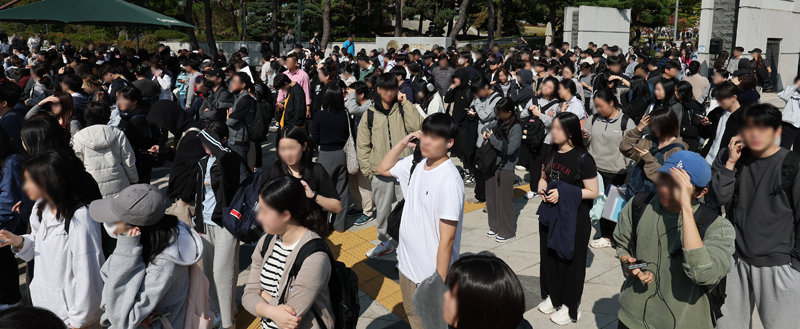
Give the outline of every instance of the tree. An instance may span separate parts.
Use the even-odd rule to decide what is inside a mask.
[[[324,4],[323,15],[323,29],[321,42],[321,48],[326,50],[330,35],[331,6],[331,0],[323,0]]]
[[[487,0],[487,8],[488,24],[487,28],[488,36],[488,45],[491,47],[494,43],[494,37],[495,39],[494,32],[495,32],[494,27],[495,21],[494,4],[494,0]]]
[[[403,26],[402,22],[403,20],[402,9],[404,0],[395,0],[395,23],[394,36],[397,37],[401,37],[402,35],[402,30]]]
[[[211,7],[210,0],[203,0],[204,10],[205,15],[206,35],[207,44],[208,50],[210,54],[217,54],[217,48],[215,40],[214,31],[212,21],[212,11]]]
[[[272,14],[271,33],[273,37],[273,43],[272,41],[273,50],[276,54],[280,53],[280,38],[278,32],[278,20],[280,0],[272,0]]]
[[[193,22],[193,9],[192,11],[193,4],[193,0],[186,0],[184,7],[184,21],[189,23]],[[186,30],[192,49],[199,49],[199,43],[195,35],[194,27],[187,27]]]
[[[450,32],[449,35],[452,44],[455,45],[457,37],[459,31],[463,29],[466,24],[467,16],[467,11],[470,4],[471,0],[462,0],[459,9],[458,19],[453,27]]]

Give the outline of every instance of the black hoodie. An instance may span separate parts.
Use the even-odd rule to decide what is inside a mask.
[[[195,178],[194,174],[196,165],[201,158],[206,155],[198,136],[201,126],[201,122],[192,119],[176,102],[169,100],[159,100],[153,104],[147,118],[148,121],[162,129],[168,130],[178,141],[174,150],[163,145],[159,150],[162,155],[173,161],[169,176],[168,187],[168,196],[173,200],[180,199],[187,203],[193,200],[196,192],[194,182]]]

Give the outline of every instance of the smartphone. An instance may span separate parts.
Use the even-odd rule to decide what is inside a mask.
[[[696,116],[700,119],[704,119],[705,117],[705,116],[701,114],[695,113],[695,117]]]
[[[409,141],[410,144],[417,144],[419,143],[419,139],[416,137],[412,137]]]
[[[631,270],[636,269],[643,268],[647,266],[647,263],[641,260],[638,260],[634,263],[632,263],[628,265],[628,269]]]
[[[631,142],[628,142],[629,145],[634,148],[638,148],[636,144]]]

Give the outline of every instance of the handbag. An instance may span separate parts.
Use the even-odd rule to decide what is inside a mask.
[[[350,120],[350,116],[351,115],[347,114],[348,126],[348,138],[345,144],[343,149],[345,153],[346,159],[346,164],[347,170],[349,174],[355,174],[359,172],[360,168],[358,161],[355,145],[355,143],[352,132]]]

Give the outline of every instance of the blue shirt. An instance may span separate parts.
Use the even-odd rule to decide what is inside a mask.
[[[214,210],[216,206],[216,200],[214,192],[212,187],[210,174],[211,168],[216,161],[216,157],[210,156],[208,160],[205,172],[203,185],[204,185],[203,213],[202,214],[203,218],[203,222],[208,225],[217,226],[217,224],[213,222],[212,218]]]
[[[342,47],[346,49],[347,49],[348,53],[352,55],[356,54],[355,53],[355,48],[354,43],[349,40],[347,40],[343,43]]]

